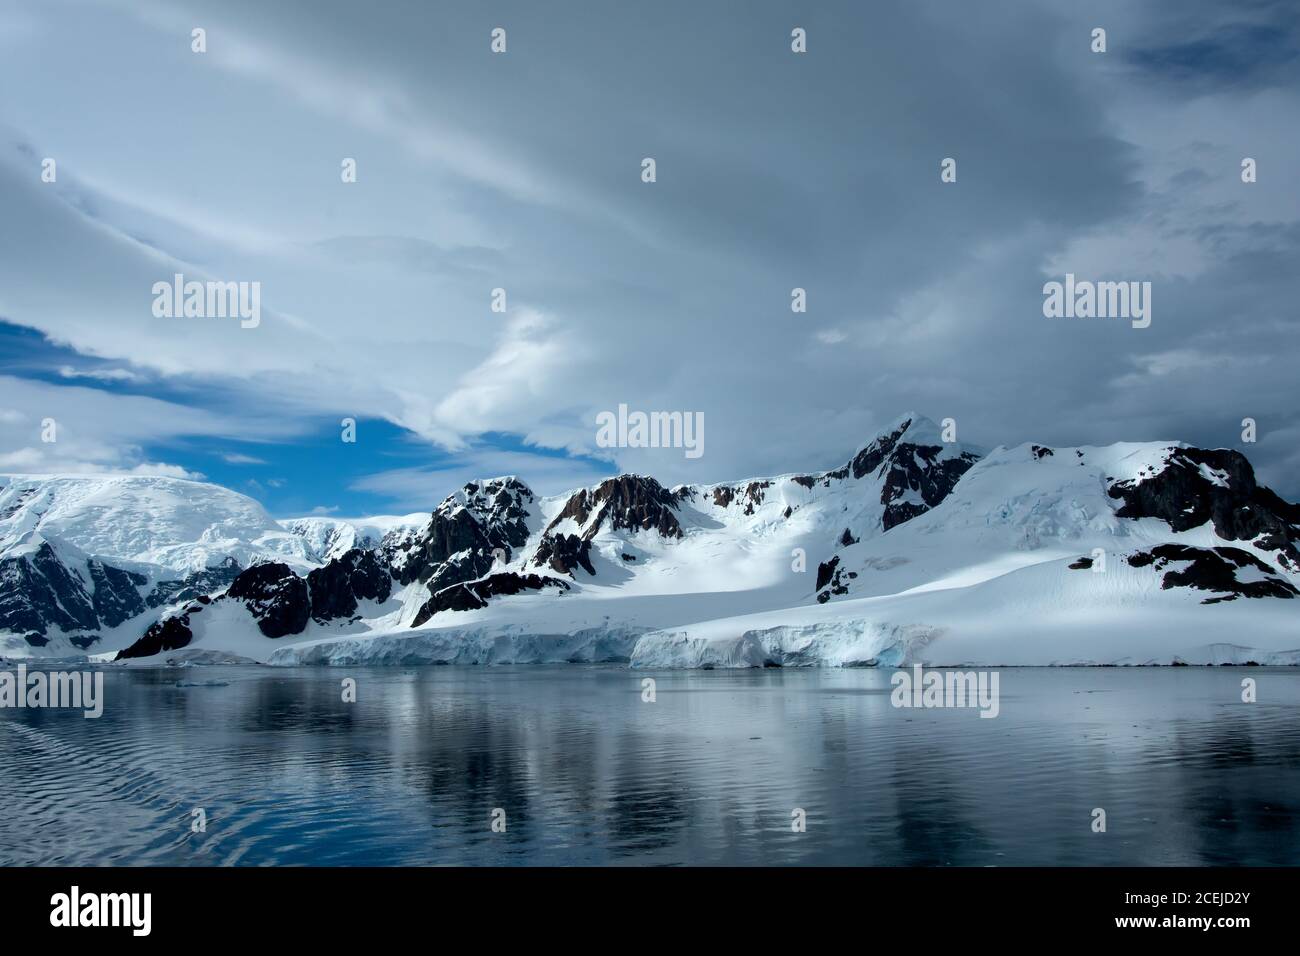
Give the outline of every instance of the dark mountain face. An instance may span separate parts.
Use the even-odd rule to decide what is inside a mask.
[[[225,597],[245,604],[256,620],[259,628],[266,637],[274,638],[299,633],[305,628],[310,614],[309,592],[307,582],[283,563],[269,562],[251,567],[240,574],[227,590]]]
[[[954,456],[945,456],[945,445],[905,439],[913,423],[909,418],[903,421],[891,432],[878,438],[861,450],[842,468],[824,474],[818,479],[807,479],[809,488],[819,480],[825,487],[835,480],[861,479],[873,473],[884,478],[879,499],[885,507],[881,521],[882,530],[886,531],[934,507],[944,500],[965,472],[979,460],[980,456],[968,450]]]
[[[572,519],[578,526],[586,526],[594,514],[597,518],[584,530],[583,537],[590,541],[601,529],[620,530],[654,530],[665,536],[680,538],[682,533],[676,514],[677,499],[653,478],[637,475],[620,475],[604,480],[594,491],[580,490],[571,496],[565,506],[548,527],[548,532],[567,519]]]
[[[959,457],[941,458],[942,446],[922,445],[904,442],[897,445],[888,459],[888,470],[881,493],[881,500],[885,507],[881,520],[882,530],[886,531],[936,506],[946,498],[966,471],[979,460],[979,456],[965,451]],[[921,497],[918,503],[909,494]]]
[[[274,638],[303,632],[310,617],[321,623],[336,619],[351,619],[357,612],[360,600],[384,602],[392,595],[392,575],[376,550],[352,549],[302,578],[286,565],[272,562],[254,566],[241,573],[218,600],[237,600],[244,603],[257,622],[262,634]]]
[[[490,599],[494,597],[550,588],[560,593],[570,589],[570,585],[558,578],[533,574],[520,574],[513,572],[502,572],[478,581],[458,584],[444,589],[433,595],[421,606],[412,623],[413,627],[421,626],[439,612],[471,610],[486,607]]]
[[[395,577],[404,585],[416,581],[426,583],[432,593],[456,583],[472,580],[488,572],[498,554],[507,562],[528,539],[527,517],[535,497],[529,488],[517,479],[510,478],[467,484],[460,495],[449,496],[434,512],[424,532],[391,548],[386,556]]]
[[[86,563],[93,588],[93,607],[102,627],[114,627],[145,611],[147,606],[141,597],[139,589],[147,584],[147,578],[134,572],[121,570],[104,564],[100,561],[92,559]]]
[[[742,485],[729,486],[721,485],[714,488],[712,494],[712,503],[716,506],[725,508],[738,501],[743,505],[743,514],[752,516],[755,508],[763,503],[766,490],[772,486],[772,481],[752,481]],[[683,489],[688,494],[694,495],[692,489]]]
[[[590,543],[601,530],[655,531],[666,537],[681,538],[682,532],[676,512],[679,498],[652,478],[636,475],[620,475],[605,480],[592,491],[583,489],[573,494],[548,526],[531,560],[535,566],[544,567],[572,576],[578,566],[593,576],[596,572],[590,558]],[[569,519],[582,530],[580,535],[564,533],[556,530]]]
[[[889,434],[883,435],[864,448],[845,466],[814,479],[806,479],[810,488],[819,482],[825,487],[836,481],[875,475],[881,478],[880,502],[883,506],[879,529],[885,532],[937,506],[950,494],[964,474],[980,459],[979,455],[965,450],[956,455],[948,454],[944,445],[908,439],[912,421],[904,420]],[[858,574],[843,567],[836,556],[819,565],[816,589],[818,603],[824,603],[833,597],[847,595],[850,589],[849,582]],[[838,542],[838,548],[848,547],[860,541],[846,527]]]
[[[223,589],[233,582],[242,569],[238,561],[232,557],[227,557],[218,565],[194,572],[179,580],[161,582],[152,589],[145,599],[146,605],[151,609],[188,600],[192,600],[202,595],[210,595]]]
[[[120,660],[184,648],[193,639],[190,618],[212,604],[232,600],[244,604],[265,636],[275,638],[301,633],[311,618],[322,624],[335,619],[350,619],[355,615],[361,600],[384,602],[392,595],[392,577],[380,554],[375,550],[352,549],[302,578],[285,564],[273,562],[255,565],[237,574],[225,593],[215,596],[201,595],[181,612],[151,623],[139,640],[118,655]]]
[[[43,647],[49,627],[66,632],[81,631],[93,632],[104,627],[114,627],[147,610],[139,589],[148,582],[142,575],[112,567],[94,559],[85,562],[84,571],[65,563],[48,542],[42,542],[33,552],[0,560],[0,629],[26,634],[29,644]],[[83,637],[83,647],[94,641],[94,634]]]
[[[226,586],[238,572],[238,565],[232,558],[222,565],[191,574],[182,580],[160,582],[144,597],[140,591],[148,582],[144,576],[94,559],[66,562],[48,542],[42,542],[33,553],[0,559],[0,629],[28,634],[29,643],[42,647],[50,627],[66,632],[88,632],[71,637],[73,644],[85,648],[97,640],[96,630],[116,627],[154,607],[198,597]]]
[[[48,542],[42,542],[33,552],[0,560],[0,628],[44,638],[50,626],[66,631],[95,630],[100,626],[92,597],[80,575],[66,567]],[[45,644],[43,639],[36,646]]]
[[[387,601],[391,593],[393,578],[375,551],[354,548],[320,568],[312,570],[307,577],[311,617],[320,622],[351,617],[357,613],[359,600]]]
[[[133,644],[116,655],[115,660],[123,660],[150,656],[166,651],[178,650],[189,645],[193,638],[193,634],[189,624],[189,615],[199,609],[197,605],[178,615],[155,622],[148,627],[144,635]]]
[[[1109,495],[1124,502],[1116,514],[1128,518],[1156,518],[1166,521],[1173,531],[1186,531],[1211,522],[1217,535],[1227,540],[1250,541],[1262,550],[1276,552],[1279,564],[1292,572],[1300,570],[1300,505],[1288,503],[1268,489],[1257,484],[1251,465],[1241,453],[1228,449],[1207,450],[1192,448],[1175,448],[1162,470],[1138,481],[1115,481],[1108,490]]]
[[[596,571],[590,559],[590,540],[573,535],[547,533],[542,539],[533,558],[534,565],[547,566],[559,573],[573,576],[576,568],[581,567],[590,575],[595,575]]]

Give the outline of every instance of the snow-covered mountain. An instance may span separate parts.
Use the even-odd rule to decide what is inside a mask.
[[[666,489],[650,476],[620,475],[571,493],[541,498],[515,476],[469,483],[426,515],[354,520],[306,518],[274,523],[254,501],[211,485],[156,478],[14,478],[0,492],[0,652],[11,656],[88,654],[127,660],[246,658],[274,663],[628,661],[635,667],[810,665],[1299,662],[1300,509],[1258,485],[1244,455],[1171,443],[1118,444],[1101,448],[1001,447],[990,452],[945,441],[934,423],[909,413],[833,471]]]
[[[313,516],[278,521],[281,528],[301,538],[305,543],[308,556],[317,563],[325,563],[355,548],[372,550],[382,545],[415,535],[426,525],[429,519],[427,513],[421,512],[403,516],[377,516],[356,519]]]

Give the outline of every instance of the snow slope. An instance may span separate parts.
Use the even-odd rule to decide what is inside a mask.
[[[34,532],[49,540],[69,544],[89,556],[156,578],[200,570],[232,556],[243,565],[274,556],[303,568],[316,564],[304,539],[279,526],[255,500],[212,484],[167,477],[147,476],[14,476],[0,477],[0,557]]]
[[[1273,564],[1274,554],[1249,542],[1223,540],[1209,523],[1180,533],[1159,519],[1119,517],[1119,502],[1107,493],[1115,481],[1143,482],[1162,469],[1178,444],[1122,443],[1102,448],[1057,449],[1040,457],[1032,444],[998,449],[969,470],[943,504],[884,535],[845,550],[840,557],[856,574],[855,597],[821,606],[718,618],[647,634],[633,651],[634,667],[751,666],[768,661],[788,663],[974,664],[1001,665],[1184,663],[1300,663],[1300,607],[1292,600],[1237,600],[1205,605],[1206,591],[1163,588],[1161,575],[1149,567],[1132,567],[1127,558],[1169,541],[1204,548],[1231,546],[1254,554],[1274,567],[1277,577],[1300,583],[1295,573]],[[1086,556],[1093,567],[1069,567]]]
[[[315,516],[281,520],[278,525],[304,542],[307,554],[316,562],[322,564],[342,555],[352,548],[375,549],[387,540],[414,535],[428,523],[429,515],[423,512],[400,516],[374,516],[366,518],[339,518]]]

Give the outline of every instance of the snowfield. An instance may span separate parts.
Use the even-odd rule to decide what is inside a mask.
[[[161,578],[170,573],[197,571],[232,556],[244,564],[273,556],[305,569],[314,565],[307,541],[276,523],[259,503],[248,497],[211,484],[166,477],[136,476],[13,476],[0,491],[0,546],[4,551],[32,533],[73,546],[90,557]]]

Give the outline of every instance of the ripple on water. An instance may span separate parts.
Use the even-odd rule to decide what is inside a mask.
[[[54,711],[1,711],[0,862],[11,864],[293,865],[298,864],[746,864],[769,863],[958,865],[1135,864],[1295,864],[1300,793],[1300,672],[1252,667],[1262,703],[1240,703],[1241,668],[1002,670],[1000,717],[981,720],[975,711],[895,710],[889,703],[889,673],[869,670],[660,672],[655,703],[641,701],[642,674],[617,667],[560,667],[376,669],[205,668],[206,686],[177,686],[177,671],[107,670],[105,714],[99,721]],[[355,705],[341,701],[339,677],[356,677],[361,692]],[[1095,807],[1107,810],[1107,834],[1090,831]],[[491,832],[491,812],[505,809],[507,832]],[[206,812],[207,832],[191,832],[192,810]],[[790,829],[796,807],[806,812],[807,832]]]

